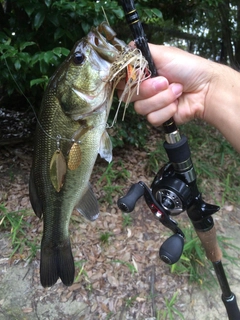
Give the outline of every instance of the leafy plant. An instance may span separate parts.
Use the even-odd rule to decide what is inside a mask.
[[[130,213],[122,213],[122,219],[123,217],[122,223],[124,228],[125,227],[130,226],[132,223],[133,219]]]
[[[180,319],[184,320],[184,317],[181,312],[178,311],[176,307],[174,307],[174,305],[176,302],[178,294],[176,291],[171,298],[172,299],[164,298],[165,302],[165,306],[166,310],[158,310],[157,313],[157,320],[168,320],[166,319],[172,320],[176,319],[176,315],[177,315],[181,318]]]
[[[201,245],[199,238],[197,237],[193,228],[189,227],[183,230],[185,237],[185,243],[182,255],[179,261],[171,266],[171,272],[178,274],[183,274],[189,277],[190,282],[196,282],[203,285],[204,280],[209,280],[209,276],[210,272],[209,273],[210,264],[205,255],[205,251]],[[208,267],[208,273],[206,271]]]
[[[120,161],[116,162],[112,161],[106,168],[98,182],[98,183],[102,188],[104,195],[104,196],[99,200],[109,202],[107,203],[112,204],[112,198],[117,194],[121,194],[122,192],[122,187],[118,184],[116,183],[120,183],[126,180],[129,176],[130,175],[128,171],[124,168],[124,164]]]
[[[120,108],[118,115],[117,121],[111,130],[111,139],[114,147],[122,147],[126,144],[135,146],[139,148],[144,148],[146,145],[147,139],[149,135],[149,125],[144,117],[137,114],[134,110],[132,104],[129,105],[126,111],[124,111],[125,107],[123,102]],[[115,116],[116,112],[116,108],[118,105],[118,99],[114,96],[113,105],[110,113],[108,122],[110,126]],[[124,118],[122,117],[124,113]]]
[[[134,297],[129,297],[125,299],[125,306],[128,308],[134,307],[133,306],[136,301],[137,296],[132,296]]]
[[[75,263],[76,269],[80,269],[79,270],[75,279],[74,282],[77,282],[82,275],[86,281],[87,280],[89,282],[88,278],[89,280],[89,278],[87,273],[85,269],[84,270],[84,265],[86,262],[86,260],[78,260],[80,261],[75,261]]]
[[[105,245],[109,244],[110,237],[113,235],[111,232],[103,232],[105,233],[101,233],[100,237],[100,241],[104,244],[107,244]]]
[[[4,5],[0,4],[1,16],[0,48],[2,71],[0,75],[0,82],[4,88],[3,92],[7,92],[8,95],[18,95],[24,93],[31,101],[31,97],[35,96],[36,100],[32,100],[32,104],[35,105],[45,86],[53,72],[63,59],[66,57],[76,41],[81,39],[90,29],[93,25],[97,26],[104,20],[103,7],[109,19],[109,21],[112,25],[118,19],[123,19],[123,11],[116,1],[111,1],[107,4],[102,0],[96,2],[88,0],[70,2],[66,0],[59,1],[53,0],[47,0],[43,1],[35,0],[31,1],[19,0],[20,1],[6,2]]]
[[[106,320],[110,320],[114,315],[115,314],[111,311],[109,311],[107,315]]]
[[[223,255],[223,257],[224,259],[232,264],[239,266],[239,260],[238,256],[239,256],[240,247],[233,244],[231,241],[233,241],[233,239],[228,237],[221,236],[217,236],[218,243]],[[230,255],[228,251],[230,249],[237,254],[235,255],[237,256]]]
[[[11,241],[12,247],[12,251],[10,257],[12,257],[17,253],[24,256],[24,258],[28,258],[29,261],[35,256],[37,251],[39,247],[37,244],[37,239],[34,241],[28,239],[26,229],[30,226],[24,218],[29,214],[26,210],[14,211],[8,211],[4,204],[0,204],[0,228],[4,230],[11,230],[9,236]],[[25,251],[27,247],[31,250],[27,253]]]
[[[115,260],[110,261],[114,263],[119,263],[123,265],[127,266],[132,275],[135,273],[139,272],[138,271],[134,265],[135,264],[133,264],[129,262],[124,261],[117,259]]]
[[[163,146],[163,142],[159,141],[158,141],[156,146],[152,150],[148,152],[148,161],[146,167],[147,172],[152,175],[153,171],[155,173],[157,173],[160,168],[162,164],[167,163],[168,161],[167,157],[166,152]]]
[[[198,237],[197,236],[192,226],[187,226],[189,227],[183,228],[183,231],[185,235],[185,243],[182,256],[179,261],[171,266],[171,272],[181,275],[183,274],[189,277],[190,282],[196,282],[201,285],[205,285],[206,287],[210,287],[213,283],[217,283],[215,278],[210,271],[213,269],[212,265],[209,260],[207,260],[205,252]],[[223,254],[223,258],[231,263],[238,264],[238,259],[233,256],[229,254],[226,248],[230,248],[238,252],[239,252],[240,248],[234,245],[229,241],[232,239],[221,236],[217,236],[218,242]]]

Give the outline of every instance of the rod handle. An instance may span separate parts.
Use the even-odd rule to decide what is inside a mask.
[[[210,230],[206,231],[195,230],[205,250],[207,258],[212,262],[220,261],[222,258],[222,253],[217,241],[216,232],[215,226],[213,224],[213,226]]]
[[[229,297],[226,297],[222,295],[222,300],[224,304],[225,305],[229,320],[240,320],[240,312],[237,304],[237,300],[235,294],[231,293],[233,294]]]

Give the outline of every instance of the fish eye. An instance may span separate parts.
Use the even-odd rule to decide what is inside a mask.
[[[76,65],[79,65],[83,63],[81,62],[83,62],[85,58],[84,54],[81,53],[81,52],[77,52],[74,54],[73,61]]]

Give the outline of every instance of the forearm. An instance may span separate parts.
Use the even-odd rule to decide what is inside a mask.
[[[240,73],[228,67],[218,64],[214,64],[214,71],[208,93],[206,99],[205,109],[204,116],[205,121],[216,127],[238,152],[240,152]]]

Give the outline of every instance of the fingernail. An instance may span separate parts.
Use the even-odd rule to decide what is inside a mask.
[[[176,83],[172,85],[172,89],[173,93],[177,96],[180,96],[181,95],[183,90],[183,86],[180,84]]]
[[[152,81],[152,86],[156,91],[160,91],[165,90],[168,86],[168,82],[166,78],[162,77],[158,77],[157,79],[154,79],[153,83]]]

